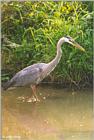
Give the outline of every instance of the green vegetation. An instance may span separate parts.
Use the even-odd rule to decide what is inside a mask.
[[[5,81],[9,79],[17,72],[25,67],[34,63],[41,62],[48,62],[52,60],[56,54],[56,45],[58,40],[62,37],[68,35],[72,37],[81,45],[86,49],[86,54],[80,51],[71,47],[70,45],[66,44],[62,47],[63,54],[60,62],[56,68],[51,74],[52,77],[51,80],[58,82],[73,84],[79,86],[81,85],[86,86],[90,84],[92,85],[92,78],[93,64],[92,63],[93,49],[93,2],[50,2],[52,1],[47,2],[41,1],[42,2],[27,1],[21,2],[13,1],[11,2],[2,2],[2,30],[1,28],[2,36],[2,81]]]

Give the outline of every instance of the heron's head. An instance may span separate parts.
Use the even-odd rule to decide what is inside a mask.
[[[81,50],[81,51],[85,51],[85,49],[76,42],[75,41],[72,37],[68,36],[67,37],[63,37],[64,42],[66,42]]]

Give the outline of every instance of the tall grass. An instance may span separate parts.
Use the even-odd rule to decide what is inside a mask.
[[[85,85],[92,83],[92,68],[93,36],[92,38],[93,30],[93,13],[92,6],[93,2],[54,2],[50,2],[52,1],[47,2],[41,1],[42,2],[28,1],[19,2],[17,1],[11,2],[2,2],[2,34],[3,38],[2,45],[2,80],[10,79],[10,77],[23,68],[34,63],[41,62],[47,62],[51,61],[56,54],[56,44],[60,37],[68,35],[72,36],[74,39],[86,49],[86,53],[80,52],[79,50],[72,48],[69,44],[64,44],[62,48],[63,53],[62,58],[56,69],[51,73],[53,81],[65,82],[66,83],[74,84],[78,86],[82,84]]]

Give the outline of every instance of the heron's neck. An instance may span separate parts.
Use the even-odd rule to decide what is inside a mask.
[[[54,59],[49,63],[48,63],[50,68],[54,69],[56,67],[60,60],[62,55],[62,51],[61,46],[64,42],[63,39],[60,39],[57,44],[57,53]]]

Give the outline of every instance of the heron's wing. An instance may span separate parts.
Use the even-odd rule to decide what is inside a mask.
[[[29,69],[20,71],[18,75],[20,79],[21,78],[29,78],[29,80],[32,76],[32,78],[35,77],[37,78],[43,70],[42,68],[36,68],[32,69]]]
[[[12,79],[12,81],[15,81],[15,84],[18,86],[22,86],[30,84],[34,84],[38,82],[39,78],[40,78],[43,71],[43,64],[41,65],[37,64],[39,65],[35,64],[37,65],[32,65],[30,68],[30,66],[22,70],[15,75]]]
[[[38,68],[42,68],[46,66],[48,64],[42,63],[36,63],[38,64],[34,64],[23,69],[24,71],[29,70],[30,70],[33,69],[31,70]]]

